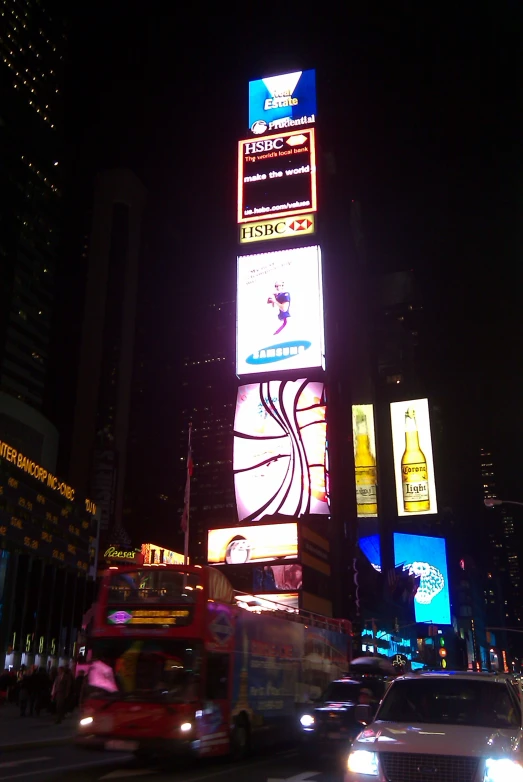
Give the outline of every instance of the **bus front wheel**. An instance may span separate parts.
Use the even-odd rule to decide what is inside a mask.
[[[243,717],[241,717],[236,720],[231,737],[231,755],[233,760],[240,760],[245,758],[249,755],[250,749],[250,734],[248,721]]]

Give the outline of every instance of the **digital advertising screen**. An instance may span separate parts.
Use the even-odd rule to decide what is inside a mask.
[[[394,468],[397,499],[398,516],[424,515],[437,513],[437,501],[432,446],[428,400],[423,399],[390,403]]]
[[[379,533],[373,535],[365,536],[358,538],[358,544],[361,551],[366,557],[372,566],[376,571],[381,572],[381,560],[380,537]]]
[[[208,563],[218,565],[233,565],[246,564],[250,562],[271,562],[275,560],[296,560],[298,555],[298,534],[296,521],[287,523],[249,526],[215,529],[208,530]]]
[[[311,125],[316,122],[316,77],[314,68],[255,80],[249,82],[249,128],[253,134],[260,135],[267,132]]]
[[[265,592],[272,593],[280,591],[285,592],[301,590],[303,578],[302,569],[302,564],[296,564],[278,565],[266,565],[255,568],[253,572],[253,592]]]
[[[237,265],[236,374],[240,376],[288,370],[296,370],[324,367],[325,350],[321,252],[317,245],[266,253],[238,256]]]
[[[416,623],[430,622],[436,625],[451,624],[451,618],[446,550],[446,543],[444,538],[440,538],[400,533],[393,533],[395,567],[412,576],[415,580],[414,602]]]
[[[275,239],[290,238],[301,236],[314,234],[315,230],[315,213],[309,213],[291,217],[271,219],[241,224],[239,227],[239,243],[244,244]]]
[[[234,427],[233,456],[233,469],[238,517],[240,521],[258,521],[266,515],[281,514],[298,518],[305,514],[329,514],[329,507],[327,491],[328,482],[326,443],[326,405],[323,383],[304,380],[290,381],[278,380],[241,386],[238,390]]]
[[[143,556],[143,560],[144,564],[184,564],[184,554],[163,548],[153,543],[143,543],[141,547],[141,552]]]
[[[354,450],[357,517],[376,517],[378,513],[377,486],[377,468],[374,417],[374,408],[372,404],[352,405],[352,421]]]
[[[314,129],[313,128],[257,138],[252,138],[240,141],[238,149],[238,176],[237,223],[252,222],[265,218],[277,218],[317,211],[316,155]]]

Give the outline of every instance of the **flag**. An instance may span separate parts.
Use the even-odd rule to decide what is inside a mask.
[[[181,521],[181,528],[184,533],[187,532],[189,516],[190,496],[190,481],[193,471],[193,463],[192,452],[190,442],[190,431],[189,433],[189,441],[187,461],[187,473],[184,500],[184,506]]]

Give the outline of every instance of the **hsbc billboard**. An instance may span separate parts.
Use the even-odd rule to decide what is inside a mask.
[[[239,240],[240,244],[244,244],[274,239],[279,239],[313,234],[315,231],[315,216],[313,212],[308,214],[278,219],[260,221],[255,223],[248,223],[240,225],[240,229]]]
[[[317,211],[315,131],[312,127],[257,139],[251,138],[239,142],[238,157],[238,191],[237,220],[239,224],[284,217],[309,214]]]

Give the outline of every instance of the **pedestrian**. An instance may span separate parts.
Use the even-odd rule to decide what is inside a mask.
[[[59,666],[58,670],[58,674],[54,682],[52,692],[52,697],[56,707],[56,724],[60,724],[64,718],[71,690],[72,678],[69,669],[64,666]]]
[[[40,667],[41,668],[36,668],[31,676],[31,682],[29,706],[29,713],[31,717],[34,712],[38,718],[47,700],[47,696],[49,688],[49,678],[44,668]]]

